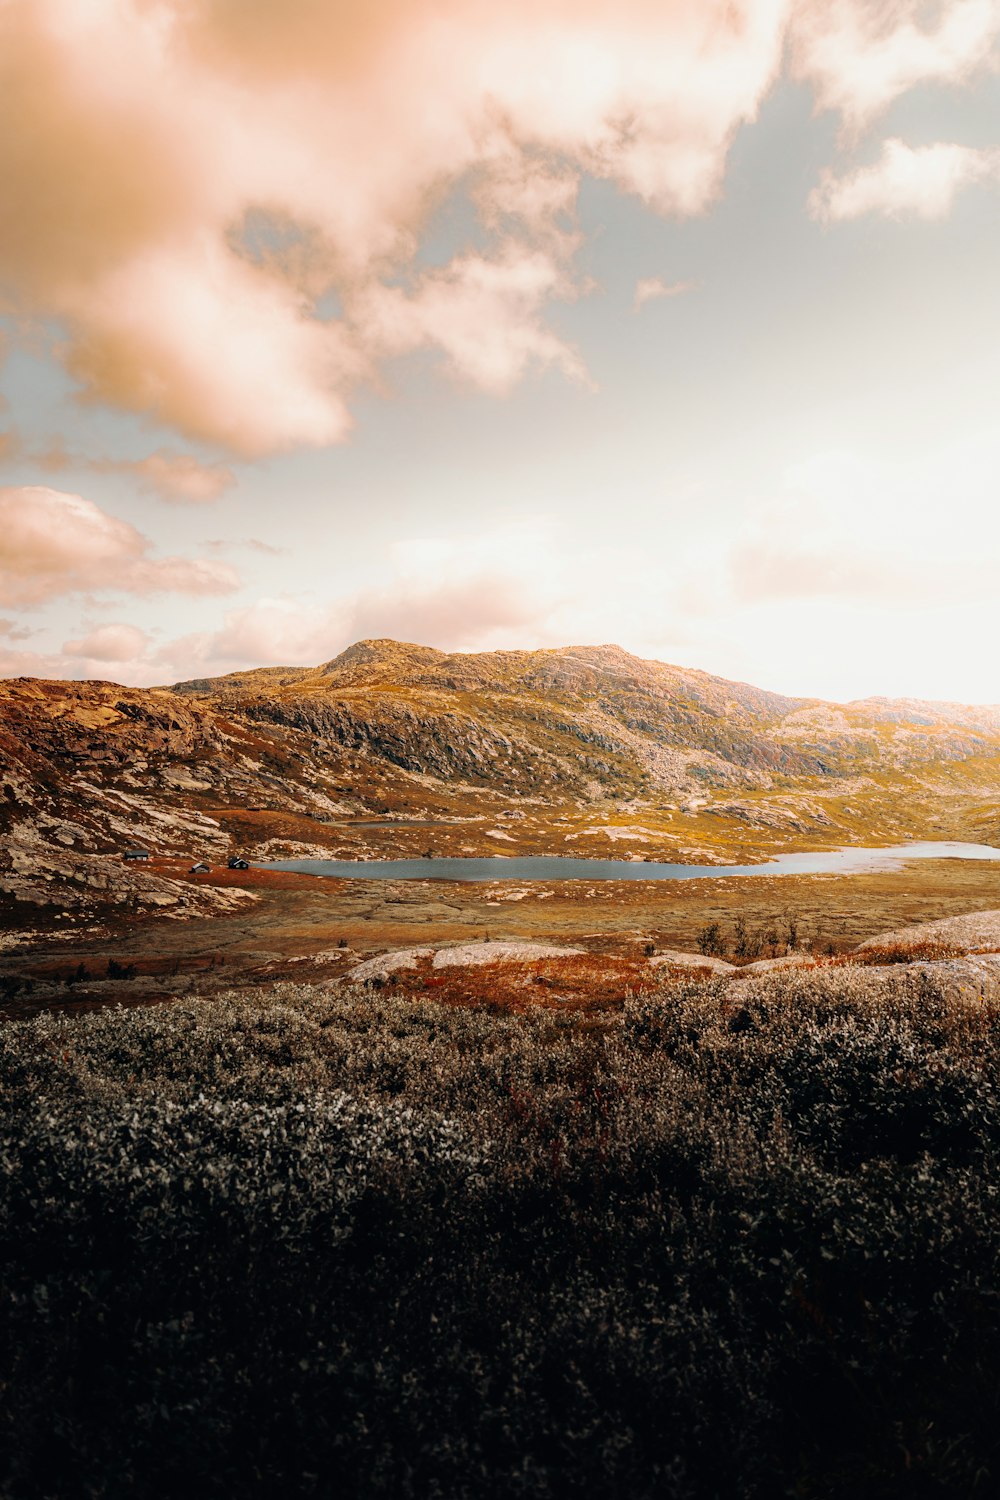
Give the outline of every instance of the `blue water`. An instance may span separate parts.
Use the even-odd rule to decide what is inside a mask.
[[[932,841],[877,848],[844,847],[826,851],[784,854],[761,864],[720,866],[544,856],[463,858],[421,858],[362,861],[295,859],[274,861],[258,866],[342,879],[429,879],[451,881],[524,880],[675,880],[794,874],[842,874],[894,867],[910,859],[952,858],[968,860],[1000,861],[1000,849],[985,845],[946,841]]]

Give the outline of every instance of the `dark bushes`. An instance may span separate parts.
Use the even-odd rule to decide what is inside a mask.
[[[4,1495],[22,1497],[221,1495],[771,1497],[987,1496],[997,1488],[1000,1219],[997,1017],[938,997],[926,980],[898,984],[891,1007],[858,970],[683,988],[628,1006],[621,1020],[584,1027],[551,1012],[514,1017],[292,986],[264,997],[26,1022],[3,1032],[5,1198],[0,1210]]]

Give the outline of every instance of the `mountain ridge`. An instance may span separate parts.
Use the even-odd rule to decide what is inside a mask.
[[[635,657],[617,645],[575,646],[528,651],[449,653],[386,638],[363,639],[316,668],[270,668],[174,684],[168,690],[179,695],[223,699],[234,712],[358,738],[347,709],[367,693],[392,692],[400,703],[411,705],[422,692],[424,708],[461,705],[460,694],[489,697],[493,703],[476,707],[497,712],[504,701],[519,721],[526,705],[543,698],[554,709],[549,728],[579,738],[589,718],[592,741],[607,749],[608,732],[635,731],[660,744],[711,755],[702,772],[726,778],[725,766],[768,772],[827,775],[873,753],[871,738],[890,724],[907,731],[905,751],[882,743],[880,755],[918,761],[974,755],[982,747],[974,737],[1000,735],[1000,706],[972,706],[880,697],[839,704],[809,697],[793,697],[702,671]],[[342,705],[340,716],[318,711],[320,701]],[[648,765],[663,770],[662,758],[645,754]],[[365,714],[373,715],[375,706],[365,699]]]
[[[760,687],[741,679],[729,679],[700,668],[685,667],[651,658],[638,657],[615,643],[475,652],[449,652],[387,637],[360,639],[330,659],[314,667],[287,665],[252,668],[209,677],[159,685],[156,690],[185,694],[212,693],[232,689],[243,683],[271,680],[281,685],[311,679],[328,678],[362,667],[383,666],[400,667],[408,658],[466,671],[478,663],[494,661],[511,664],[535,661],[579,662],[588,667],[609,669],[614,662],[671,674],[674,679],[715,684],[792,707],[822,706],[847,710],[928,713],[936,720],[980,719],[983,724],[1000,729],[1000,703],[976,703],[879,694],[844,700],[824,699],[816,695],[796,695]]]

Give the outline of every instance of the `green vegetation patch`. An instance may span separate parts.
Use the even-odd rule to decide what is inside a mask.
[[[5,1497],[364,1496],[882,1497],[995,1494],[999,1475],[1000,1197],[1000,1016],[938,995],[927,975],[901,973],[891,1006],[873,997],[864,970],[834,968],[740,983],[681,986],[629,1004],[614,1020],[453,1009],[391,997],[292,986],[215,1001],[10,1024],[1,1032],[3,1198],[0,1202],[0,1491]]]

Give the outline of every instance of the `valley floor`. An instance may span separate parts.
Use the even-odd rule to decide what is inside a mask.
[[[342,881],[260,870],[224,873],[229,885],[253,900],[232,911],[181,920],[160,914],[124,917],[113,911],[96,921],[58,908],[23,907],[0,934],[0,1009],[9,1016],[32,1015],[43,1009],[82,1011],[111,1004],[146,1003],[219,992],[235,983],[259,985],[290,979],[313,983],[345,978],[358,963],[390,950],[474,942],[539,942],[566,945],[633,964],[632,978],[656,977],[655,959],[668,949],[699,953],[699,940],[715,923],[724,957],[733,959],[739,921],[762,943],[755,957],[784,952],[789,944],[819,956],[845,953],[875,933],[961,914],[1000,908],[1000,865],[946,860],[912,862],[896,870],[846,876],[711,878],[683,883],[621,882],[485,883]],[[594,1000],[606,983],[594,966]],[[587,985],[581,977],[578,998],[587,999]]]

